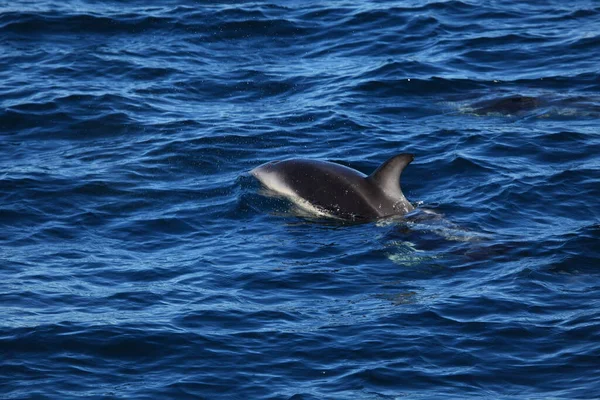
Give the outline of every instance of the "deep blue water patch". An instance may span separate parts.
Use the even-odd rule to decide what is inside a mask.
[[[600,8],[595,1],[562,2],[450,1],[316,2],[103,2],[66,3],[21,1],[0,7],[0,398],[283,398],[305,399],[484,398],[591,398],[600,393],[600,213]],[[284,200],[266,196],[247,171],[269,160],[303,157],[335,161],[368,173],[389,157],[405,151],[417,155],[403,175],[403,189],[418,210],[405,218],[357,224],[319,218],[298,212]]]

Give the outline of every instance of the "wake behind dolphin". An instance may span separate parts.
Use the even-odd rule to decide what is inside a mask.
[[[351,168],[331,162],[303,159],[295,159],[268,162],[250,171],[264,186],[277,194],[287,198],[301,208],[320,215],[349,220],[371,220],[383,217],[405,214],[415,209],[402,193],[400,185],[400,177],[404,169],[415,157],[411,154],[399,154],[387,160],[369,176]]]

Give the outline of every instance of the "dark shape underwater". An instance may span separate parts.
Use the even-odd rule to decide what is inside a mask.
[[[488,100],[477,103],[473,107],[475,108],[474,113],[480,115],[492,114],[513,115],[532,110],[540,106],[541,103],[539,98],[526,96],[517,95],[515,96],[511,96],[498,99]]]

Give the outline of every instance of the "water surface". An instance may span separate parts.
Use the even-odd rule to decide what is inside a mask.
[[[266,398],[270,399],[523,398],[591,398],[600,393],[599,341],[600,137],[600,8],[595,1],[559,2],[458,1],[304,2],[104,2],[80,2],[21,1],[0,5],[0,391],[3,398]],[[406,218],[357,224],[300,215],[284,200],[265,196],[247,171],[269,160],[302,157],[339,162],[368,174],[390,156],[406,151],[417,156],[401,177],[405,195],[419,210]]]

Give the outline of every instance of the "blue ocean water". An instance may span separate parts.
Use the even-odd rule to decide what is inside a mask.
[[[397,399],[402,398],[594,398],[600,393],[600,7],[597,1],[336,1],[224,2],[54,1],[37,0],[0,3],[0,398],[57,398]],[[284,200],[266,196],[247,171],[269,160],[297,157],[336,161],[368,174],[389,157],[407,151],[417,156],[402,176],[403,191],[418,210],[403,218],[355,224],[303,215]]]

